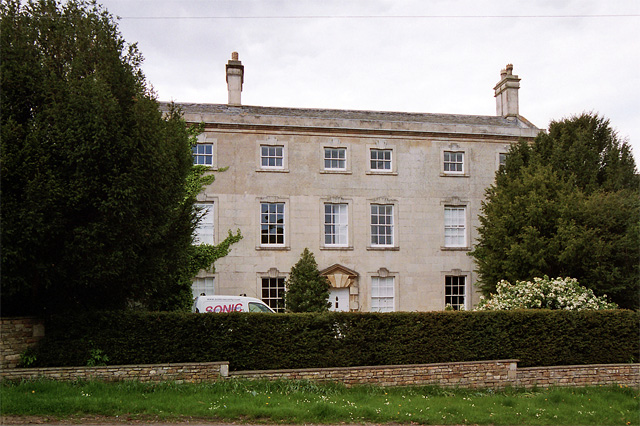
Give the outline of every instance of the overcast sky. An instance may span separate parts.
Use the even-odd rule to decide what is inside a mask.
[[[510,62],[521,79],[520,114],[544,130],[550,121],[593,110],[610,119],[613,127],[632,144],[636,163],[640,163],[640,0],[631,0],[199,0],[97,0],[119,18],[119,29],[128,43],[136,42],[145,59],[142,69],[161,101],[227,103],[225,64],[236,50],[246,70],[241,103],[248,105],[488,115],[496,115],[493,88],[499,80],[500,70]]]

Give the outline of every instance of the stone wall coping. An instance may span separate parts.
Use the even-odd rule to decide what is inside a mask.
[[[228,365],[228,361],[219,361],[217,362],[195,362],[175,363],[153,364],[127,364],[95,366],[72,366],[50,367],[21,368],[9,369],[4,371],[13,371],[23,373],[38,372],[50,370],[66,371],[83,369],[90,370],[126,369],[131,368],[149,368],[154,369],[166,367],[185,367],[189,366],[194,367],[204,367],[217,365],[224,366]]]
[[[17,321],[27,320],[31,321],[32,320],[36,320],[38,321],[43,320],[39,317],[35,316],[11,316],[7,317],[0,317],[0,322],[13,321],[19,320]]]
[[[550,366],[526,367],[518,367],[518,371],[548,370],[580,369],[581,368],[587,369],[602,368],[610,368],[631,367],[640,368],[640,363],[620,363],[616,364],[580,364],[572,365]]]
[[[403,369],[433,367],[445,367],[459,365],[497,364],[504,364],[517,363],[519,359],[508,359],[504,360],[494,360],[472,361],[450,362],[441,363],[419,364],[382,365],[368,366],[340,367],[309,368],[297,369],[284,369],[262,370],[246,370],[229,372],[229,376],[236,375],[248,374],[281,373],[298,373],[320,371],[320,372],[329,371],[365,370]]]
[[[0,316],[0,320],[6,320],[25,319],[40,319],[40,318],[34,315],[30,316]]]

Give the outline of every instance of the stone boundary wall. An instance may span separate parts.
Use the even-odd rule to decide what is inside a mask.
[[[408,365],[329,368],[286,370],[246,371],[231,372],[229,377],[247,379],[263,379],[276,380],[280,379],[307,380],[322,382],[334,381],[343,383],[348,386],[363,384],[382,386],[437,385],[445,387],[490,388],[503,387],[516,381],[517,360],[501,360],[495,361],[460,362],[430,364]]]
[[[1,369],[0,380],[31,380],[43,378],[57,380],[98,380],[109,381],[132,380],[146,382],[174,381],[179,382],[210,382],[229,378],[257,380],[307,380],[321,382],[340,382],[348,386],[360,384],[384,386],[435,385],[445,387],[488,388],[500,389],[508,386],[529,388],[534,387],[552,387],[618,385],[640,388],[640,364],[612,364],[517,368],[517,360],[499,360],[493,361],[463,362],[411,365],[277,370],[245,371],[229,372],[228,362],[158,364],[154,365],[131,365],[87,367],[27,368]]]
[[[220,380],[228,375],[228,362],[209,362],[207,363],[189,363],[134,365],[123,365],[88,367],[64,367],[3,369],[0,373],[0,380],[36,380],[41,378],[65,381],[87,380],[118,381],[130,380],[144,382],[161,382],[165,381],[186,382],[208,382]]]
[[[275,379],[310,380],[322,382],[333,381],[341,382],[349,386],[359,384],[368,384],[380,386],[435,385],[446,387],[487,388],[503,388],[508,386],[529,388],[536,387],[553,387],[615,385],[630,386],[640,388],[640,364],[613,364],[561,366],[517,368],[517,360],[500,360],[496,361],[461,362],[453,363],[392,366],[358,367],[286,370],[248,371],[230,372],[229,377],[252,379]]]
[[[33,317],[4,317],[0,319],[0,369],[15,368],[18,364],[20,360],[20,356],[28,347],[32,346],[44,336],[45,332],[43,320]]]
[[[554,386],[558,387],[577,386],[622,385],[636,387],[640,387],[640,364],[630,364],[604,364],[561,366],[539,367],[519,368],[517,374],[517,381],[515,385],[519,387],[531,388],[535,386],[540,387],[547,387]]]

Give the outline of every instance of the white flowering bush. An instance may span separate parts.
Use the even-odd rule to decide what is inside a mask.
[[[498,310],[521,309],[590,310],[617,309],[619,307],[614,303],[608,302],[606,296],[597,297],[592,290],[580,285],[576,279],[567,277],[551,279],[546,276],[542,278],[534,278],[533,282],[527,281],[517,281],[513,285],[503,279],[496,286],[497,293],[488,298],[482,297],[475,310]]]

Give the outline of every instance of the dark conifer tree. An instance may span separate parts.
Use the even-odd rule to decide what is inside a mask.
[[[191,298],[189,274],[193,268],[192,236],[197,220],[186,179],[193,173],[189,131],[178,110],[172,109],[164,118],[140,68],[142,57],[135,45],[128,45],[123,39],[112,16],[93,1],[77,0],[62,1],[48,0],[33,1],[1,0],[0,73],[1,160],[2,314],[35,313],[95,309],[119,309],[132,306],[160,309],[176,309],[186,306]]]
[[[584,114],[550,124],[549,133],[541,133],[531,145],[524,142],[512,146],[505,165],[496,173],[496,181],[487,191],[480,218],[478,242],[471,253],[478,267],[480,287],[486,296],[493,292],[498,281],[505,279],[511,282],[530,280],[535,277],[573,277],[600,296],[606,294],[621,307],[638,309],[640,286],[640,206],[640,181],[628,143],[620,140],[606,119],[594,114]]]

